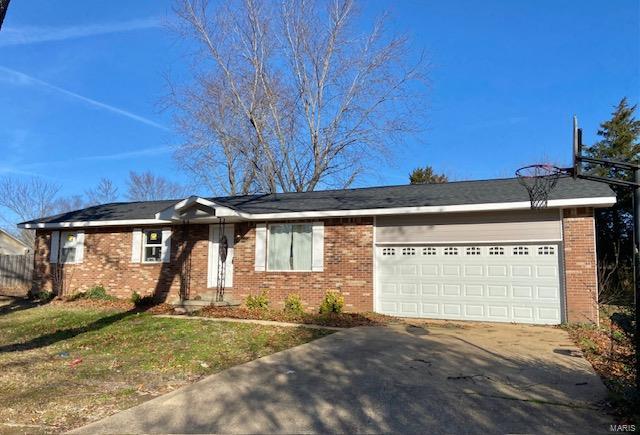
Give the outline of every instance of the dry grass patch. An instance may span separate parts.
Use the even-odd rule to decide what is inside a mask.
[[[43,306],[2,312],[0,318],[0,432],[57,432],[77,427],[135,405],[221,370],[322,337],[331,331],[275,327],[249,324],[190,321],[162,318],[132,310],[93,308],[74,303]]]
[[[600,376],[610,392],[611,404],[615,413],[630,423],[640,423],[640,399],[635,389],[635,356],[632,331],[632,325],[628,324],[626,330],[615,323],[611,321],[611,315],[617,312],[617,317],[630,319],[632,313],[619,307],[603,306],[601,312],[601,318],[600,325],[584,324],[572,324],[566,326],[567,331]]]

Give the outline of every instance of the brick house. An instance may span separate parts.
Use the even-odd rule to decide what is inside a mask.
[[[126,298],[134,292],[174,303],[191,301],[212,302],[221,287],[226,300],[236,300],[266,290],[273,305],[281,306],[288,293],[299,293],[308,309],[315,309],[327,290],[339,290],[344,296],[347,309],[354,311],[374,311],[397,316],[548,324],[598,320],[594,209],[615,204],[615,194],[604,184],[561,177],[544,210],[531,210],[527,192],[513,179],[467,181],[433,185],[411,185],[323,191],[208,198],[105,204],[20,224],[21,228],[36,229],[34,289],[71,293],[102,283],[113,295]]]

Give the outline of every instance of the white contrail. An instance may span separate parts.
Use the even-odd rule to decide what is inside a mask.
[[[63,94],[80,100],[94,106],[129,118],[148,125],[167,131],[170,130],[164,126],[146,118],[127,111],[101,102],[78,94],[33,77],[18,71],[2,66],[0,66],[0,72],[4,72],[12,76],[16,79],[16,83],[24,85],[35,84],[51,89]]]
[[[10,27],[5,27],[0,34],[0,47],[7,46],[22,45],[54,41],[60,41],[99,35],[124,32],[147,29],[160,27],[161,23],[160,19],[156,17],[146,18],[114,23],[94,24],[63,27],[32,26]]]

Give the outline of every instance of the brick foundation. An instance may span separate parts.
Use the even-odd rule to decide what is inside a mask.
[[[594,224],[593,209],[589,208],[564,210],[563,221],[564,270],[567,322],[598,322],[598,295],[597,272],[595,230]]]

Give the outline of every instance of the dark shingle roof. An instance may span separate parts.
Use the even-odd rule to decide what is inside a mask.
[[[219,204],[250,214],[314,211],[372,209],[404,207],[461,205],[529,201],[526,191],[515,178],[453,182],[442,184],[406,185],[292,193],[263,194],[240,196],[208,198]],[[156,213],[174,204],[180,200],[115,203],[100,205],[32,221],[25,223],[56,223],[78,221],[102,221],[140,219],[153,219]],[[550,199],[611,197],[615,194],[606,184],[564,177],[559,180],[557,185],[550,195]]]

